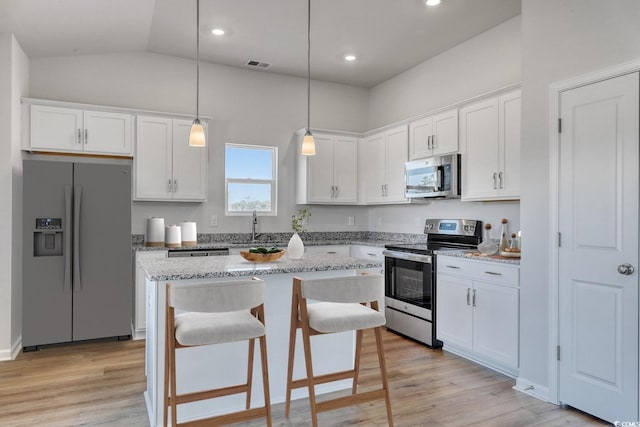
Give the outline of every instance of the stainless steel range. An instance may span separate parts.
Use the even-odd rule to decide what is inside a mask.
[[[482,221],[472,220],[426,219],[424,231],[427,236],[427,242],[416,244],[389,244],[383,253],[385,257],[385,293],[387,328],[424,343],[433,348],[439,348],[443,343],[437,339],[435,326],[436,312],[436,271],[437,257],[434,251],[443,250],[475,249],[481,240]]]

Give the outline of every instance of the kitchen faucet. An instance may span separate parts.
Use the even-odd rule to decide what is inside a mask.
[[[260,237],[261,233],[256,233],[256,227],[258,224],[258,219],[256,210],[253,210],[252,217],[252,242],[255,242],[257,237]]]

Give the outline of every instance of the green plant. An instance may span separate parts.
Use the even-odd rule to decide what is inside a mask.
[[[307,230],[303,226],[304,221],[311,216],[310,208],[305,207],[305,208],[299,208],[296,214],[292,215],[291,220],[291,226],[294,232],[299,233],[305,232]]]

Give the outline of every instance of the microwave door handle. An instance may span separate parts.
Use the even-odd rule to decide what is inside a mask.
[[[437,166],[436,175],[436,182],[434,190],[437,192],[442,190],[442,188],[444,180],[444,167],[442,166]]]

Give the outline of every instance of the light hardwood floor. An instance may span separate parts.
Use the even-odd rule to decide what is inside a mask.
[[[0,362],[0,426],[149,426],[142,394],[146,386],[144,370],[144,341],[105,341],[44,348],[40,351],[22,354],[14,361]],[[395,426],[559,426],[608,425],[602,421],[570,408],[560,408],[513,390],[514,380],[443,351],[433,351],[424,346],[387,331],[384,336]],[[384,401],[319,414],[320,426],[340,426],[349,425],[386,426]],[[379,380],[373,334],[365,333],[360,387],[377,387]],[[273,405],[274,426],[310,426],[308,402],[303,399],[293,402],[291,418],[284,418],[284,404]],[[264,420],[243,424],[247,426],[263,426]]]

